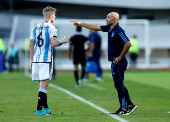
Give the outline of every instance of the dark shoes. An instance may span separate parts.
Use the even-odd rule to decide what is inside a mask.
[[[114,113],[108,113],[111,114],[115,114],[124,115],[128,115],[133,112],[137,109],[137,106],[133,105],[131,107],[127,107],[127,110],[125,111],[122,110],[122,108],[120,108]]]
[[[128,111],[124,111],[120,108],[114,113],[110,113],[108,114],[113,114],[126,115],[130,115],[126,112]]]
[[[127,111],[126,109],[127,113],[129,113],[129,114],[135,111],[138,107],[139,106],[135,106],[134,103],[131,107],[127,107]]]

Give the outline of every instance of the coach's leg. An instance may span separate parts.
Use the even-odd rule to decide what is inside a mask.
[[[131,107],[133,104],[130,98],[128,91],[126,87],[124,87],[125,92],[126,94],[125,93],[125,98],[127,105],[127,106]]]
[[[120,104],[120,108],[122,109],[126,109],[125,98],[125,94],[123,80],[121,77],[122,74],[120,74],[118,63],[116,66],[114,63],[112,63],[111,68],[112,72],[112,76],[113,78],[115,87],[118,93],[118,96]]]
[[[126,70],[127,64],[127,60],[122,60],[124,61],[120,62],[119,67],[119,72],[121,80],[124,81],[124,73]],[[125,101],[127,104],[127,106],[131,106],[133,104],[130,98],[128,91],[128,90],[123,84],[124,87],[123,88],[125,92]]]

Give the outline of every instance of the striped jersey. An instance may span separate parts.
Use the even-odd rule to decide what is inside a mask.
[[[102,31],[107,32],[108,32],[108,61],[112,61],[113,59],[113,58],[117,57],[122,53],[125,43],[126,43],[130,40],[129,39],[126,35],[124,30],[119,26],[119,22],[115,27],[111,29],[111,27],[107,25],[103,26],[100,26],[102,30]]]
[[[35,51],[33,57],[33,62],[39,62],[37,63],[48,62],[52,62],[52,46],[50,38],[53,37],[57,37],[57,28],[53,25],[52,24],[45,21],[41,21],[43,22],[39,23],[34,27],[33,28],[31,32],[30,39],[34,39],[35,41],[35,45],[34,47]]]

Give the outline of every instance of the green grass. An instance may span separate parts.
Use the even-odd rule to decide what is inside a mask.
[[[52,121],[62,122],[116,122],[117,120],[98,110],[84,103],[77,100],[63,92],[53,88],[49,86],[48,93],[48,103],[50,108],[52,112],[52,116],[48,117],[38,117],[34,116],[37,104],[38,86],[38,82],[32,82],[30,78],[25,76],[23,72],[15,72],[8,74],[0,74],[0,122],[54,122]],[[132,100],[139,108],[135,112],[128,116],[118,116],[130,122],[168,122],[170,114],[168,111],[170,111],[170,84],[169,77],[170,71],[127,71],[125,74],[125,85],[128,89]],[[103,88],[103,90],[93,88],[85,85],[81,89],[76,89],[73,74],[72,72],[63,72],[59,71],[57,75],[57,80],[52,80],[51,83],[59,86],[70,91],[79,96],[103,108],[110,112],[113,112],[119,108],[119,104],[117,95],[117,91],[115,90],[113,81],[110,72],[104,72],[104,77],[105,81],[101,83],[99,82],[94,82],[96,76],[90,75],[90,79],[89,83]]]

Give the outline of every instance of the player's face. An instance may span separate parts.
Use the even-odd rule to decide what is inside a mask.
[[[110,15],[112,14],[108,14],[106,20],[106,24],[108,25],[112,25],[113,24],[113,20],[114,20],[113,16]]]
[[[56,17],[55,16],[55,11],[52,15],[51,13],[51,23],[53,23],[54,22]]]

